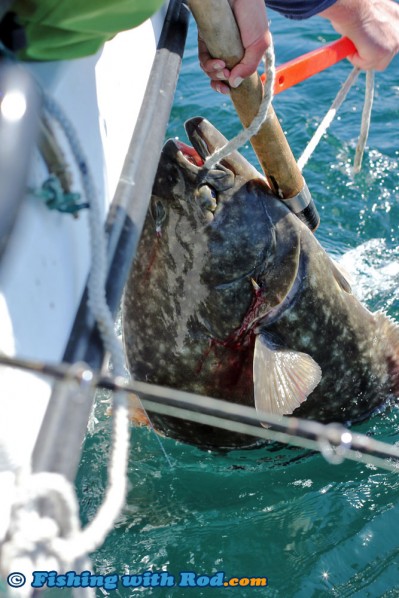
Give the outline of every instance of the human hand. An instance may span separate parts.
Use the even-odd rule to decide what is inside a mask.
[[[336,31],[350,39],[356,47],[357,52],[349,57],[350,62],[357,67],[366,70],[384,70],[399,51],[399,5],[393,0],[338,0],[333,6],[318,14],[329,19]]]
[[[254,73],[271,41],[265,7],[263,0],[229,0],[239,29],[244,50],[244,55],[241,61],[230,71],[223,60],[211,58],[204,40],[198,35],[198,54],[201,67],[211,80],[211,85],[214,90],[227,95],[230,91],[230,87],[238,87],[244,79]]]

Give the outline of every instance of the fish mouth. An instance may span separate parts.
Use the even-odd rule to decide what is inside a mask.
[[[263,178],[250,163],[236,151],[223,158],[213,167],[209,169],[206,168],[206,159],[217,150],[226,145],[227,140],[209,121],[202,117],[194,117],[185,122],[185,127],[191,146],[179,140],[171,139],[166,142],[162,151],[161,162],[165,171],[174,172],[177,180],[185,181],[182,188],[186,190],[186,198],[191,197],[204,216],[207,223],[212,221],[223,209],[226,198],[231,197],[236,189],[241,187],[251,180]],[[183,186],[187,183],[187,187]]]
[[[200,169],[204,165],[205,161],[198,153],[195,148],[188,145],[183,142],[175,140],[174,142],[178,150],[187,161]]]
[[[219,200],[222,193],[233,188],[235,180],[235,173],[228,160],[219,163],[209,170],[204,167],[206,159],[217,149],[223,146],[227,141],[223,135],[208,121],[201,117],[195,117],[188,120],[185,124],[186,133],[193,146],[188,145],[180,140],[172,139],[168,140],[164,146],[162,153],[166,161],[176,165],[178,169],[184,172],[186,178],[193,186],[193,195],[196,206],[200,208],[202,214],[205,218],[205,223],[212,222],[220,204]]]
[[[185,122],[185,127],[187,136],[192,145],[191,146],[179,140],[173,139],[168,140],[164,147],[164,152],[175,159],[178,163],[189,171],[196,175],[201,170],[205,163],[206,158],[210,156],[214,151],[224,145],[227,141],[225,137],[208,121],[201,117],[194,117]]]
[[[204,167],[206,159],[217,150],[226,145],[227,139],[206,119],[202,117],[194,117],[186,121],[185,127],[188,138],[192,145],[190,146],[180,140],[170,139],[164,146],[164,153],[175,160],[183,168],[192,175],[197,176],[202,169],[201,175],[209,180],[224,178],[223,182],[219,181],[217,186],[220,191],[223,185],[225,189],[233,185],[235,177],[239,177],[243,180],[260,179],[265,180],[263,175],[256,170],[247,160],[236,151],[221,159],[219,163],[208,173]],[[222,172],[229,177],[223,176]]]

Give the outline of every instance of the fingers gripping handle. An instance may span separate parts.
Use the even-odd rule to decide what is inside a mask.
[[[303,193],[305,186],[303,178],[273,108],[270,107],[268,117],[257,134],[251,140],[252,145],[274,194],[282,199],[293,198]],[[243,57],[244,51],[236,22],[228,0],[189,0],[189,6],[197,23],[198,29],[211,55],[224,61],[229,69],[233,68]],[[240,119],[244,126],[248,127],[258,113],[263,94],[263,87],[259,77],[257,73],[245,79],[239,87],[231,90],[231,97]],[[306,214],[301,213],[301,219],[305,219],[310,229],[315,230],[319,223],[319,217],[313,202],[309,194],[309,203],[306,209]]]

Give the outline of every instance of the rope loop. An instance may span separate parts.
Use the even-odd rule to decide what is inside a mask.
[[[34,474],[21,470],[15,476],[12,492],[12,506],[9,513],[8,531],[1,548],[1,567],[4,574],[14,570],[30,577],[33,570],[54,571],[62,571],[73,570],[81,566],[80,555],[76,555],[64,548],[79,535],[80,529],[78,504],[73,486],[63,476],[53,473],[42,472]],[[29,596],[31,589],[27,588],[20,588],[20,596]]]

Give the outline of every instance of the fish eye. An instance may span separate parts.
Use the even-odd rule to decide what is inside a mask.
[[[210,210],[215,211],[217,204],[217,191],[213,187],[208,184],[202,184],[196,191],[197,200],[199,204],[202,208]]]

